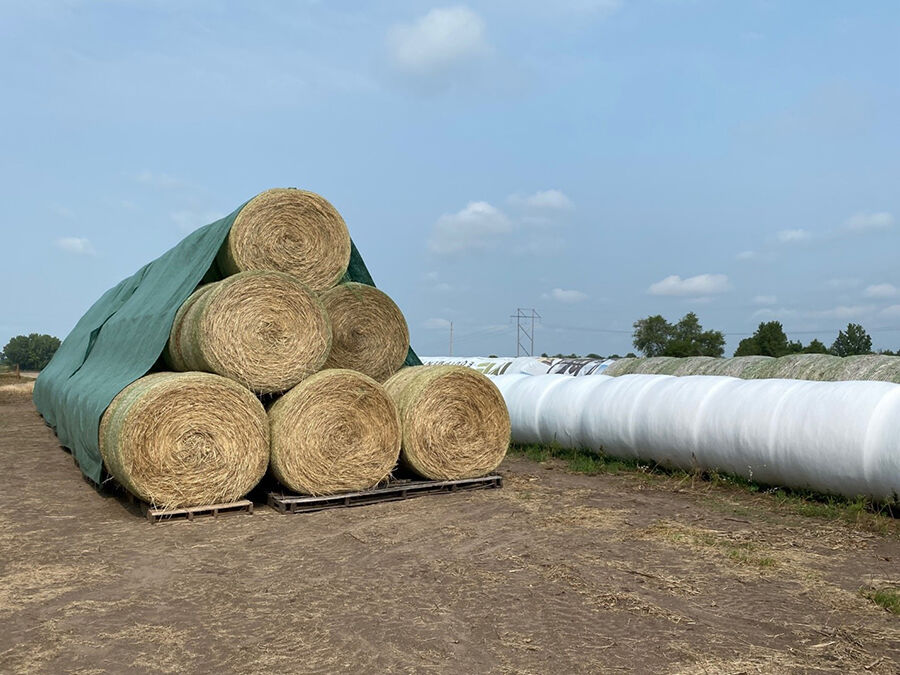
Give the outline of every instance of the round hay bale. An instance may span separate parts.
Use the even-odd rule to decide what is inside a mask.
[[[191,307],[207,292],[213,288],[213,284],[207,284],[196,289],[180,307],[176,313],[170,333],[170,337],[163,354],[166,364],[172,369],[176,371],[184,371],[189,369],[181,352],[181,344],[184,316]]]
[[[100,451],[108,471],[129,491],[151,504],[167,508],[189,507],[233,501],[242,497],[256,485],[265,473],[269,452],[269,427],[264,407],[251,392],[232,380],[208,373],[156,373],[135,381],[116,396],[101,418],[99,437]]]
[[[642,359],[631,357],[625,357],[614,360],[603,373],[604,375],[617,376],[628,374],[632,374],[634,368],[636,368]]]
[[[333,337],[331,350],[325,364],[325,368],[345,368],[359,371],[382,383],[402,367],[408,353],[410,341],[408,326],[401,311],[388,295],[376,288],[365,284],[351,282],[338,285],[320,296],[331,321]]]
[[[312,192],[296,189],[279,188],[265,191],[252,199],[240,210],[217,258],[220,269],[227,275],[250,270],[275,270],[292,274],[316,292],[326,290],[339,282],[347,270],[351,252],[351,240],[346,224],[336,209],[324,198]]]
[[[867,380],[892,382],[895,383],[900,383],[900,357],[887,355],[875,355],[877,358],[871,360],[871,365],[866,369],[865,374]]]
[[[707,370],[715,368],[723,359],[714,357],[701,356],[689,357],[682,359],[669,374],[679,376],[702,375],[707,374]]]
[[[772,367],[776,360],[774,357],[758,355],[735,357],[725,359],[717,369],[716,375],[730,376],[745,379],[760,379],[766,377],[765,370]]]
[[[402,424],[401,462],[424,478],[450,480],[483,476],[494,470],[504,458],[510,441],[510,417],[502,396],[491,380],[474,370],[461,366],[416,367],[403,368],[385,383],[385,388],[398,407]]]
[[[282,484],[299,493],[314,495],[324,495],[370,488],[387,477],[397,462],[400,450],[401,428],[396,406],[381,385],[367,375],[347,369],[327,369],[309,377],[276,401],[269,410],[271,437],[271,466],[274,474]]]
[[[833,381],[835,375],[841,367],[841,357],[825,354],[791,354],[777,358],[775,364],[769,372],[769,377],[788,379],[797,379],[819,381]]]
[[[681,360],[677,357],[660,356],[641,359],[641,361],[633,371],[633,374],[669,374],[662,371],[676,367]]]
[[[187,370],[212,372],[231,378],[260,394],[285,391],[321,368],[328,356],[332,338],[330,323],[322,303],[306,286],[290,275],[271,271],[253,271],[240,273],[199,289],[186,302],[187,309],[171,328],[169,352],[171,360]]]
[[[840,370],[836,372],[836,379],[843,380],[855,380],[864,381],[872,379],[874,374],[880,366],[884,364],[886,359],[893,358],[885,355],[867,354],[869,355],[859,355],[849,356],[841,358],[841,366]]]

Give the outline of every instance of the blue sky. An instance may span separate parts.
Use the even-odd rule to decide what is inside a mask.
[[[793,339],[831,341],[850,320],[864,324],[878,348],[900,349],[900,71],[900,2],[665,0],[499,0],[477,3],[244,2],[157,0],[0,0],[0,181],[3,185],[0,344],[19,333],[48,332],[63,337],[102,292],[203,225],[268,187],[295,186],[320,192],[341,211],[379,286],[393,296],[408,317],[414,346],[421,354],[445,355],[452,320],[457,354],[514,354],[516,307],[537,308],[536,352],[629,352],[633,321],[658,312],[672,320],[695,310],[704,326],[728,333],[728,353],[762,320],[779,319]]]

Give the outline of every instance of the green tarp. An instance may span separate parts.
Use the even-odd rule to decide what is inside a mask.
[[[242,206],[230,215],[195,231],[173,248],[109,290],[80,319],[35,383],[34,403],[46,422],[54,428],[61,444],[72,451],[84,474],[96,483],[103,481],[103,467],[98,441],[99,419],[114,397],[129,384],[160,365],[160,357],[166,343],[177,310],[200,282],[220,278],[215,263],[215,258]],[[375,285],[354,243],[351,247],[351,260],[345,280]],[[405,365],[421,365],[416,353],[410,348]]]

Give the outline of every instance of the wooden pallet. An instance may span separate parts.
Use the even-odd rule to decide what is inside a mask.
[[[142,510],[146,509],[146,517],[151,522],[183,520],[193,521],[197,517],[205,517],[209,516],[216,518],[220,515],[243,513],[252,514],[254,509],[253,502],[245,499],[233,502],[174,509],[159,509],[144,505]]]
[[[381,502],[401,500],[424,495],[454,492],[468,490],[498,488],[502,487],[502,477],[497,474],[479,478],[442,481],[414,480],[396,480],[382,486],[363,491],[323,496],[289,495],[276,492],[268,492],[268,505],[283,514],[318,511],[325,509],[358,506]]]

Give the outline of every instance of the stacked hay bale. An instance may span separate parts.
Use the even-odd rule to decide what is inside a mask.
[[[373,286],[345,280],[352,249],[349,231],[337,210],[318,194],[294,189],[275,189],[259,194],[240,210],[209,274],[176,312],[163,359],[171,372],[148,374],[120,392],[101,420],[100,449],[107,470],[132,493],[153,504],[174,508],[240,499],[262,478],[267,466],[287,490],[316,496],[370,488],[391,475],[403,448],[404,465],[422,477],[449,479],[482,476],[497,467],[509,442],[509,417],[502,399],[486,376],[461,368],[423,378],[418,368],[401,369],[409,351],[409,330],[403,314],[390,297]],[[396,386],[382,384],[408,380],[402,398]],[[265,397],[268,413],[256,395]]]

